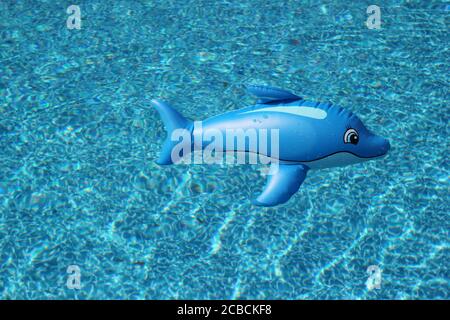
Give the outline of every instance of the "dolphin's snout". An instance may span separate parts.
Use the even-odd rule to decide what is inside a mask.
[[[369,141],[372,151],[372,156],[377,157],[383,156],[387,154],[387,153],[390,149],[390,144],[388,140],[384,138],[379,136],[373,135]]]
[[[389,140],[385,139],[385,143],[384,143],[383,148],[385,155],[390,149],[390,144]]]
[[[389,140],[379,137],[379,151],[380,155],[385,155],[390,149],[390,145]]]

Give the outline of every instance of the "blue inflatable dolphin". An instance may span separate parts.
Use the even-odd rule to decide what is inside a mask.
[[[169,105],[159,100],[152,100],[152,104],[158,111],[164,123],[168,135],[157,163],[161,165],[168,165],[173,163],[173,150],[178,141],[171,140],[171,134],[177,129],[185,129],[195,140],[209,130],[221,131],[225,137],[227,129],[252,129],[257,131],[278,130],[279,136],[279,148],[276,158],[278,169],[272,174],[268,175],[268,180],[262,193],[252,202],[256,205],[263,206],[273,206],[284,203],[290,199],[304,181],[309,170],[342,166],[379,158],[387,154],[390,147],[388,140],[371,133],[354,114],[336,105],[306,101],[290,92],[277,88],[261,86],[250,86],[247,90],[258,98],[256,105],[209,118],[201,122],[201,129],[196,129],[193,122],[185,118]],[[246,143],[240,147],[223,143],[221,149],[225,152],[243,152],[249,154],[260,154],[267,157],[272,157],[271,148],[259,148]],[[199,148],[206,148],[203,144]],[[192,148],[196,147],[193,142]]]

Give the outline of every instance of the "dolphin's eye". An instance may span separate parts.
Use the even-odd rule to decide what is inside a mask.
[[[347,130],[344,135],[344,143],[349,143],[357,145],[355,144],[357,144],[359,140],[359,136],[356,130],[352,128],[347,129]]]

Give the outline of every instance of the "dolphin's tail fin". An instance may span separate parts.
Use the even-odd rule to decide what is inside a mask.
[[[189,120],[182,116],[181,114],[168,104],[160,100],[154,99],[150,102],[156,109],[159,113],[164,124],[167,135],[166,139],[163,145],[159,158],[156,163],[160,165],[168,165],[173,164],[172,153],[173,148],[179,141],[172,141],[171,137],[174,130],[179,129],[186,129],[190,136],[192,132],[193,123]]]

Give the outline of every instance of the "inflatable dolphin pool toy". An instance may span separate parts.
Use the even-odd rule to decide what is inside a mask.
[[[194,140],[209,130],[214,130],[226,134],[225,130],[234,129],[251,129],[261,132],[265,130],[278,130],[279,150],[275,160],[278,167],[273,174],[268,175],[268,180],[262,193],[252,202],[256,205],[265,206],[273,206],[284,203],[290,199],[304,181],[309,170],[349,165],[382,157],[387,154],[390,147],[388,140],[371,133],[354,114],[336,105],[306,101],[300,97],[282,89],[260,86],[250,86],[247,90],[258,98],[256,105],[209,118],[201,122],[201,129],[196,129],[193,122],[185,118],[169,105],[159,100],[152,100],[153,105],[159,113],[164,123],[168,135],[157,163],[161,165],[174,164],[172,150],[178,142],[170,138],[175,129],[185,129]],[[248,143],[243,144],[239,150],[234,143],[230,149],[225,142],[221,148],[225,152],[243,152],[248,154],[252,153],[274,158],[270,148],[256,148]],[[205,149],[203,143],[200,148]],[[192,148],[196,147],[193,142]]]

